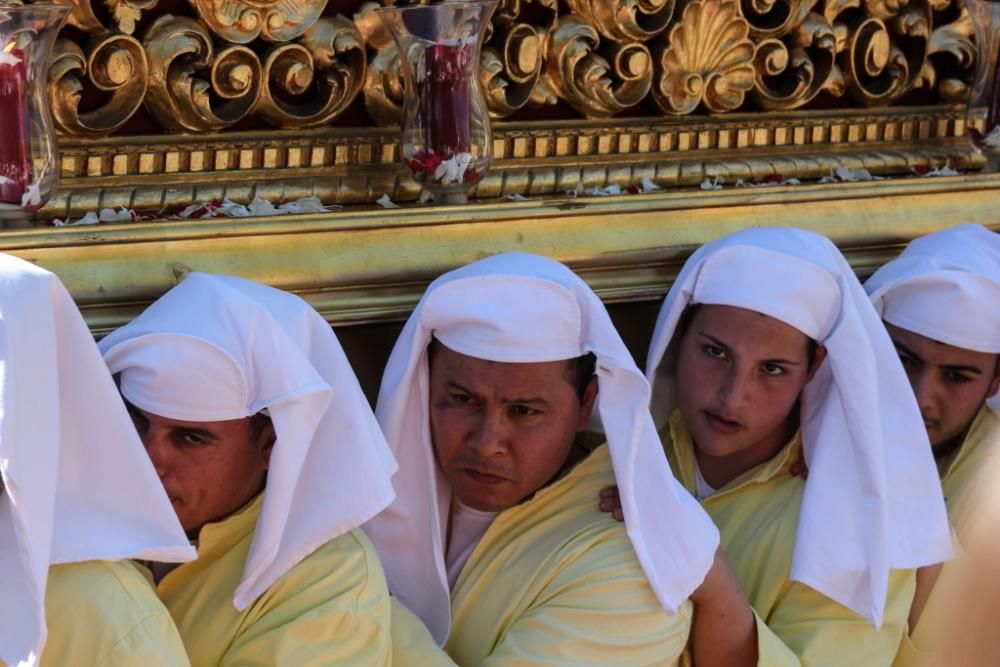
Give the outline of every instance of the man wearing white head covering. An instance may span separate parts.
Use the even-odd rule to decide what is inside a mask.
[[[945,512],[919,413],[887,334],[844,258],[829,240],[801,229],[748,229],[709,243],[694,253],[671,288],[658,319],[648,358],[647,375],[653,383],[652,409],[675,473],[715,520],[725,549],[758,616],[758,646],[760,665],[890,665],[902,636],[914,587],[913,569],[948,559],[950,548]],[[809,466],[808,482],[788,472],[802,455]]]
[[[337,338],[322,317],[298,297],[241,279],[193,273],[131,322],[100,342],[106,360],[132,410],[143,440],[184,528],[197,545],[198,559],[168,572],[156,567],[159,594],[173,615],[195,667],[262,665],[385,665],[390,661],[390,604],[383,573],[371,543],[356,527],[386,506],[393,498],[390,477],[396,466]]]
[[[711,568],[719,537],[705,514],[669,474],[648,410],[649,387],[613,326],[600,300],[581,279],[555,260],[520,253],[508,253],[473,263],[434,280],[405,326],[393,350],[383,378],[376,413],[400,466],[394,503],[365,527],[382,556],[392,593],[417,614],[458,665],[675,665],[689,633],[691,606],[687,600]],[[622,492],[625,527],[600,512],[593,501],[600,489],[616,481]],[[575,443],[575,436],[588,425],[592,408],[608,442],[589,451]]]
[[[963,225],[915,239],[898,258],[881,267],[865,285],[875,307],[883,319],[912,384],[936,461],[951,521],[960,542],[975,513],[976,480],[1000,446],[1000,418],[989,404],[1000,388],[1000,236],[979,225]],[[938,664],[945,657],[933,651],[943,643],[941,635],[952,610],[932,592],[934,573],[930,573],[928,587],[921,582],[911,615],[911,631],[901,646],[896,665]],[[940,577],[943,582],[956,577],[966,561],[960,558],[945,565]]]
[[[152,665],[181,666],[189,664],[175,626],[147,581],[128,558],[153,558],[163,561],[183,561],[195,557],[146,456],[91,335],[66,290],[54,275],[16,258],[0,254],[0,556],[0,667],[91,665],[147,667]]]

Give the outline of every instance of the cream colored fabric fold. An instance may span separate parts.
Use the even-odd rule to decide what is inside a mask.
[[[674,353],[669,347],[682,312],[691,304],[715,304],[751,309],[789,324],[826,347],[828,356],[802,394],[801,425],[806,461],[810,467],[798,527],[790,577],[808,585],[880,626],[886,601],[889,570],[907,569],[947,560],[951,554],[948,526],[939,482],[919,410],[890,339],[846,260],[829,240],[811,232],[787,228],[765,228],[740,231],[707,244],[693,254],[670,289],[659,315],[648,355],[647,376],[653,384],[652,410],[657,424],[664,424],[676,405],[676,388],[669,360]]]
[[[215,421],[242,418],[267,410],[276,432],[263,504],[241,582],[234,594],[234,606],[241,611],[313,550],[370,519],[394,498],[390,478],[396,465],[337,337],[323,318],[303,300],[286,292],[233,277],[193,273],[131,322],[100,342],[109,368],[120,377],[121,393],[138,408],[166,418],[190,421]]]
[[[0,504],[0,660],[12,666],[36,665],[47,637],[44,605],[49,565],[95,560],[112,561],[134,558],[173,562],[188,561],[195,557],[88,329],[66,289],[53,274],[14,257],[0,254],[0,474],[3,483]]]
[[[620,493],[629,537],[654,592],[667,610],[674,612],[702,581],[712,563],[720,536],[702,509],[672,476],[649,412],[649,386],[629,353],[596,294],[566,266],[545,257],[514,252],[481,260],[441,276],[430,285],[396,342],[383,378],[376,413],[401,468],[394,481],[397,501],[365,527],[384,563],[391,591],[426,623],[439,644],[447,640],[450,624],[450,595],[445,568],[445,538],[451,491],[435,462],[428,423],[428,368],[426,350],[432,335],[453,351],[482,359],[514,363],[564,360],[594,352],[599,389],[597,412],[607,440]]]

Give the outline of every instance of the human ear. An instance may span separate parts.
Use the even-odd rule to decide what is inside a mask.
[[[276,435],[273,423],[269,421],[260,431],[257,435],[254,444],[261,451],[262,457],[262,465],[264,470],[269,469],[270,458],[276,439]]]
[[[823,346],[818,346],[813,356],[813,357],[806,380],[807,383],[812,380],[816,373],[827,357],[827,349]]]
[[[591,378],[585,390],[582,398],[577,427],[577,432],[585,430],[589,427],[594,404],[598,393],[598,385],[597,376],[595,373]]]
[[[987,393],[987,398],[990,398],[996,395],[1000,389],[1000,354],[998,354],[995,364],[994,372]]]

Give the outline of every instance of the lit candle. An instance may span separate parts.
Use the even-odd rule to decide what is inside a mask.
[[[428,148],[447,159],[460,154],[471,152],[471,106],[472,84],[471,77],[476,75],[477,69],[473,60],[475,49],[475,43],[449,43],[451,40],[431,45],[426,52]]]
[[[32,172],[29,136],[29,120],[26,100],[27,92],[27,71],[26,54],[11,42],[0,54],[0,139],[0,202],[21,206],[22,196],[31,183]]]

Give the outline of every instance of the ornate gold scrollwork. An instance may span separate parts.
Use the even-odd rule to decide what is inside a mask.
[[[938,80],[934,77],[936,70],[932,65],[929,72],[932,76],[928,81],[929,85],[934,86],[943,100],[950,103],[962,102],[968,98],[969,90],[968,81],[956,75],[972,72],[975,64],[976,54],[973,25],[967,10],[964,6],[957,19],[951,22],[935,28],[931,36],[928,57],[937,56],[947,66],[942,68],[942,73],[947,75]]]
[[[115,28],[122,33],[130,35],[134,33],[137,21],[141,18],[143,11],[150,11],[156,7],[158,0],[105,0],[109,18],[113,19],[114,26],[106,26],[94,10],[92,0],[54,0],[59,4],[65,4],[71,6],[68,23],[88,33],[94,34],[103,33]]]
[[[545,54],[545,37],[556,21],[558,8],[556,0],[534,0],[530,9],[522,6],[521,0],[503,0],[494,12],[490,27],[490,35],[483,47],[480,70],[480,78],[486,97],[488,107],[493,118],[501,118],[509,115],[531,101],[538,101],[536,93],[541,76]],[[531,23],[518,18],[528,13],[534,17]],[[542,103],[547,103],[549,99],[542,97]]]
[[[264,85],[255,111],[277,126],[287,127],[315,127],[329,122],[339,115],[357,96],[365,79],[366,55],[362,34],[348,18],[338,15],[321,19],[300,38],[299,43],[281,45],[270,50],[264,64]],[[297,103],[290,101],[304,96],[308,98],[305,102]]]
[[[148,66],[145,52],[141,44],[131,36],[119,34],[107,34],[90,40],[86,45],[86,54],[77,44],[61,38],[55,46],[49,72],[48,91],[52,104],[55,123],[59,130],[68,134],[90,136],[107,134],[121,127],[136,111],[142,103],[147,88]],[[88,77],[93,87],[110,97],[97,108],[83,112],[79,111],[80,99]]]
[[[254,52],[244,46],[231,46],[215,54],[211,36],[204,26],[190,18],[165,15],[155,21],[145,36],[145,44],[150,63],[149,87],[145,103],[148,110],[165,129],[177,131],[216,131],[234,123],[247,115],[257,102],[261,90],[262,68],[260,61]],[[209,80],[197,77],[200,72],[208,72]]]
[[[635,41],[645,41],[664,31],[668,26],[674,14],[675,4],[674,0],[566,0],[574,14],[581,16],[594,25],[605,38],[618,42]]]
[[[796,30],[809,15],[817,4],[817,0],[741,0],[740,4],[741,14],[747,21],[750,27],[750,36],[753,41],[779,38]]]
[[[299,37],[317,21],[326,5],[328,0],[191,0],[203,22],[214,32],[227,41],[239,44],[246,44],[259,37],[269,42],[287,42]]]
[[[480,77],[492,118],[501,118],[512,113],[526,104],[531,98],[542,70],[544,36],[539,34],[534,27],[525,23],[517,23],[510,26],[496,29],[491,40],[492,44],[485,46],[482,53]]]
[[[555,92],[578,111],[589,117],[609,117],[640,102],[650,90],[652,79],[652,58],[649,50],[644,44],[637,42],[609,45],[605,51],[609,57],[599,54],[600,34],[591,24],[576,16],[563,16],[550,35],[544,77],[544,86]]]
[[[931,18],[927,4],[921,0],[908,3],[904,0],[865,0],[860,6],[864,11],[864,16],[848,26],[835,22],[834,27],[848,32],[843,49],[838,58],[846,88],[854,100],[863,106],[878,106],[890,103],[914,87],[921,79],[928,52]],[[825,12],[828,19],[848,8],[853,8],[853,3],[834,3],[834,8],[828,5]]]
[[[740,15],[734,0],[715,1],[695,0],[685,7],[681,20],[670,30],[668,44],[659,54],[657,83],[653,88],[654,99],[665,112],[673,114],[691,114],[701,103],[712,112],[732,111],[742,105],[746,94],[754,85],[754,44],[748,39],[749,25]],[[781,63],[773,63],[774,68]]]
[[[833,29],[822,15],[812,12],[787,40],[791,42],[791,49],[783,40],[769,39],[758,44],[754,60],[755,84],[752,97],[758,107],[768,110],[793,109],[806,104],[821,91],[830,79],[835,66],[837,38]]]

